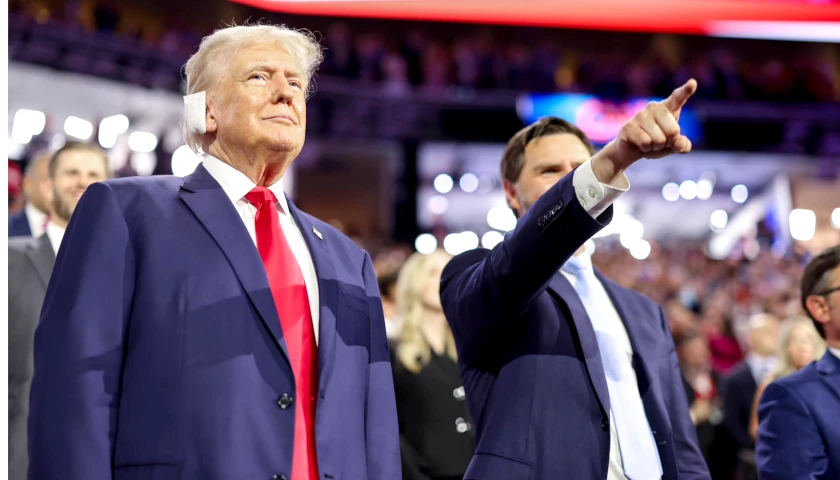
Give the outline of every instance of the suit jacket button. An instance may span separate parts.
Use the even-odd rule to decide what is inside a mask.
[[[604,432],[605,430],[605,432],[609,430],[609,421],[608,419],[605,419],[603,420],[601,425]]]
[[[272,475],[272,480],[287,480],[287,477],[284,475]]]
[[[291,397],[287,394],[283,394],[278,400],[277,403],[280,407],[282,409],[286,409],[292,404],[293,398]]]

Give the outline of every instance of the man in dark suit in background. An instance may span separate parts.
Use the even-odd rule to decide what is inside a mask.
[[[729,473],[728,478],[736,472],[739,455],[751,455],[755,445],[749,431],[750,417],[757,387],[771,370],[775,364],[778,345],[779,322],[776,317],[768,314],[758,314],[750,317],[748,340],[749,351],[744,361],[735,367],[722,382],[721,394],[723,399],[723,425],[727,435],[725,441],[732,447],[722,454],[725,458],[719,459],[723,469]]]
[[[44,232],[49,209],[48,200],[42,192],[42,184],[48,177],[48,165],[52,156],[52,153],[43,153],[30,160],[26,167],[23,183],[23,192],[26,202],[23,210],[15,214],[10,215],[8,219],[8,232],[9,237],[27,236],[40,237]]]
[[[797,372],[777,380],[768,386],[761,397],[758,409],[759,425],[756,446],[756,461],[760,480],[786,480],[790,479],[833,480],[840,478],[840,244],[828,249],[813,259],[805,269],[801,285],[802,305],[829,346],[824,356]]]
[[[9,244],[9,478],[13,480],[26,480],[28,466],[27,443],[27,424],[29,393],[33,370],[33,348],[34,332],[39,320],[42,305],[58,249],[71,216],[81,195],[89,185],[110,177],[108,159],[104,152],[94,145],[74,142],[69,142],[46,161],[47,180],[40,183],[41,195],[46,198],[50,219],[46,226],[45,233],[38,237],[10,238]]]
[[[591,249],[583,244],[612,220],[612,203],[630,185],[623,171],[642,158],[657,158],[691,151],[691,141],[680,133],[678,121],[681,108],[698,87],[692,79],[663,101],[652,103],[621,128],[618,138],[596,154],[582,131],[560,119],[546,118],[518,132],[508,144],[501,164],[508,204],[520,216],[516,226],[494,250],[477,249],[461,254],[446,266],[440,288],[443,308],[455,336],[459,363],[471,413],[476,425],[477,450],[464,478],[486,480],[624,479],[639,480],[709,479],[709,473],[697,444],[669,327],[661,308],[650,299],[611,282],[592,268]]]

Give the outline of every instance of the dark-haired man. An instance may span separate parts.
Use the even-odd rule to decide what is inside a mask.
[[[817,255],[805,269],[801,285],[801,303],[829,347],[823,357],[795,373],[777,380],[768,386],[761,397],[758,410],[759,424],[756,446],[756,460],[760,478],[764,480],[799,479],[824,480],[840,478],[840,244]]]
[[[464,479],[483,479],[709,480],[709,471],[699,450],[668,324],[660,307],[648,298],[612,283],[593,269],[586,241],[612,220],[612,202],[630,186],[623,171],[641,158],[657,158],[691,151],[691,141],[680,133],[678,122],[681,108],[697,88],[692,79],[663,101],[650,104],[622,128],[618,138],[597,153],[581,130],[558,118],[546,118],[520,131],[508,143],[501,165],[507,202],[519,218],[516,228],[492,250],[473,250],[457,256],[445,267],[441,285],[442,304],[455,336],[467,400],[476,425],[477,449]]]

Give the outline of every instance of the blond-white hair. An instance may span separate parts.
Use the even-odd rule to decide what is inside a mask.
[[[217,30],[202,39],[198,51],[190,57],[185,66],[186,85],[187,95],[203,91],[210,91],[216,87],[224,76],[226,67],[229,63],[229,59],[241,49],[254,44],[277,43],[287,50],[305,74],[307,99],[313,90],[312,78],[317,68],[323,60],[323,49],[313,34],[307,30],[292,29],[284,25],[253,24],[227,27]],[[201,153],[205,134],[188,131],[184,120],[183,134],[186,144],[197,153]]]
[[[814,362],[822,357],[826,349],[826,344],[816,329],[813,323],[809,318],[802,316],[796,316],[782,323],[780,330],[778,352],[776,365],[770,374],[773,381],[793,373],[797,370],[787,351],[792,334],[795,329],[800,328],[805,330],[814,344]]]
[[[436,259],[441,259],[447,262],[453,257],[441,249],[428,254],[415,253],[410,256],[401,269],[398,278],[396,288],[396,307],[403,321],[396,349],[396,357],[406,369],[416,374],[420,372],[431,360],[431,347],[422,332],[425,311],[423,298],[429,285],[429,278]],[[445,345],[447,354],[452,361],[457,361],[457,356],[454,338],[447,325]]]

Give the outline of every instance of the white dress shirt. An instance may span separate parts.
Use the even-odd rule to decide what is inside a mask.
[[[42,235],[45,231],[45,224],[47,220],[47,215],[42,212],[29,202],[27,202],[24,209],[32,235],[32,237],[36,238]]]
[[[591,216],[598,217],[608,209],[615,201],[619,197],[629,189],[629,181],[623,173],[615,187],[599,182],[595,176],[589,160],[580,167],[575,170],[573,180],[574,189],[578,200]],[[610,415],[610,445],[607,480],[628,480],[624,472],[616,427],[611,410]],[[609,308],[605,309],[608,313],[607,318],[598,319],[609,326],[609,331],[615,334],[616,339],[632,360],[633,353],[632,344],[623,322],[614,305],[610,302]],[[591,256],[594,251],[594,243],[590,240],[584,246],[584,250],[576,254],[582,261],[591,262]],[[602,291],[596,293],[605,298],[609,298],[607,293],[600,281],[592,287]],[[569,280],[573,287],[576,287],[576,280],[573,275],[561,270],[565,278]],[[633,371],[634,383],[635,383],[635,371]],[[611,405],[611,409],[616,405]]]
[[[839,359],[840,359],[840,348],[834,347],[828,347],[828,349],[833,355]]]
[[[50,221],[46,223],[45,233],[49,240],[53,250],[54,254],[58,255],[59,248],[65,232],[65,228],[61,227],[57,225],[54,222]]]
[[[287,200],[284,192],[281,180],[268,187],[276,196],[280,225],[303,274],[305,284],[308,295],[316,345],[319,338],[319,293],[317,276],[311,256],[303,236],[290,213]],[[257,186],[243,173],[237,170],[228,164],[210,155],[205,155],[203,161],[204,167],[208,172],[220,185],[233,204],[251,237],[256,249],[256,208],[244,196]]]
[[[587,212],[594,218],[599,216],[603,213],[624,193],[630,188],[629,179],[622,173],[615,186],[611,186],[598,181],[592,168],[590,159],[574,171],[573,178],[573,186],[578,200]]]

